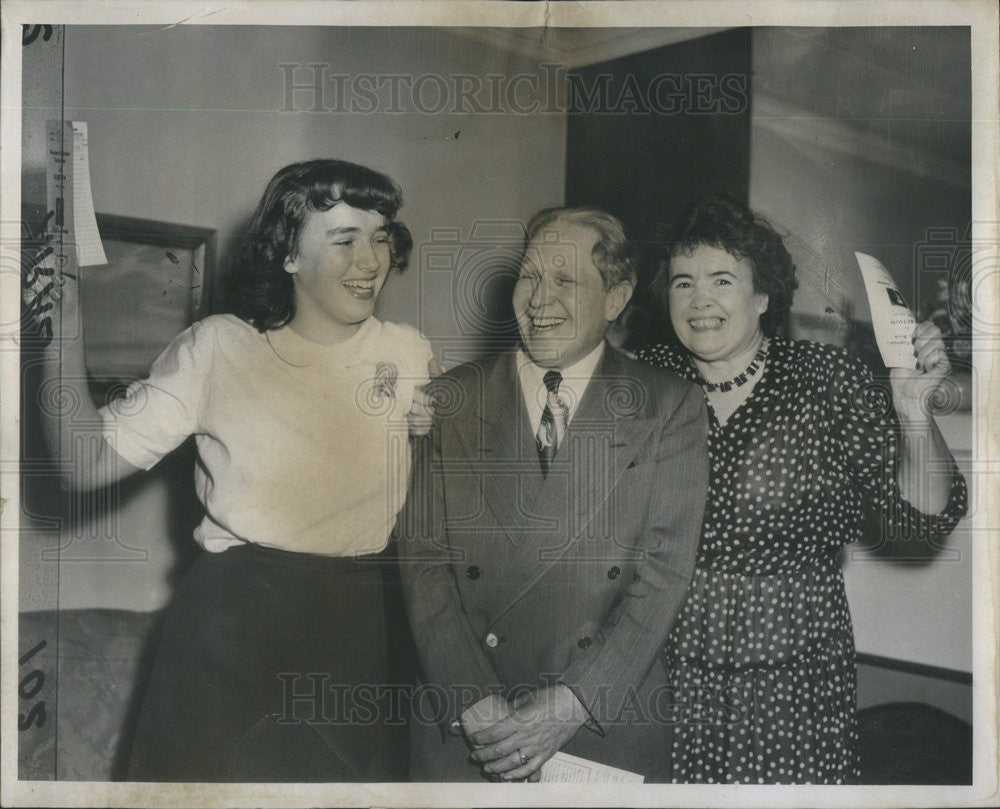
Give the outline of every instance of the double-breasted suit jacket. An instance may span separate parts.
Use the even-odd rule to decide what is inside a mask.
[[[404,597],[425,680],[424,699],[414,703],[414,780],[479,780],[479,768],[468,762],[466,742],[448,731],[449,722],[478,699],[498,690],[511,697],[522,691],[562,683],[572,689],[591,717],[562,750],[663,780],[669,773],[669,722],[675,697],[667,688],[658,654],[681,603],[693,569],[707,489],[707,423],[703,394],[695,386],[660,368],[639,364],[606,345],[546,477],[542,474],[512,351],[451,370],[440,380],[445,399],[434,428],[417,450],[409,500],[397,524]]]

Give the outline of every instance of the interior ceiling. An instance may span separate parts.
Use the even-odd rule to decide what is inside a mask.
[[[456,28],[447,30],[456,35],[476,40],[501,50],[536,59],[540,62],[554,62],[571,69],[695,38],[728,29],[722,28],[567,28],[550,26],[545,28]]]

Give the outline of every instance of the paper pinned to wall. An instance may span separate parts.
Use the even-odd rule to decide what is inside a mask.
[[[71,173],[72,149],[69,143],[69,128],[65,122],[57,119],[49,119],[46,125],[46,166],[47,208],[50,216],[46,219],[46,232],[52,252],[38,266],[54,272],[66,272],[73,275],[78,264],[76,252],[73,248],[75,237],[73,197],[73,185]]]
[[[71,124],[73,132],[72,167],[74,228],[80,266],[105,265],[107,261],[96,220],[92,195],[89,166],[88,123],[75,121]]]
[[[916,362],[912,340],[916,320],[890,274],[881,262],[867,254],[856,252],[855,255],[863,278],[872,316],[872,322],[877,344],[886,368],[896,367],[914,369]]]

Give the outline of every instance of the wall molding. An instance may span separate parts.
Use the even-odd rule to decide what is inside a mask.
[[[945,680],[971,686],[973,682],[973,676],[970,672],[891,658],[865,653],[857,652],[855,661],[860,664],[918,675],[941,680]]]

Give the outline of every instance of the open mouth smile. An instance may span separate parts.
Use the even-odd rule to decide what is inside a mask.
[[[348,280],[342,281],[342,286],[351,294],[355,297],[362,299],[369,299],[374,296],[375,284],[375,279],[369,280]]]
[[[565,317],[530,317],[531,326],[533,331],[538,332],[544,332],[556,328],[567,320]]]
[[[688,319],[688,326],[694,331],[710,331],[720,328],[724,322],[724,318],[718,317],[706,317],[704,318]]]

